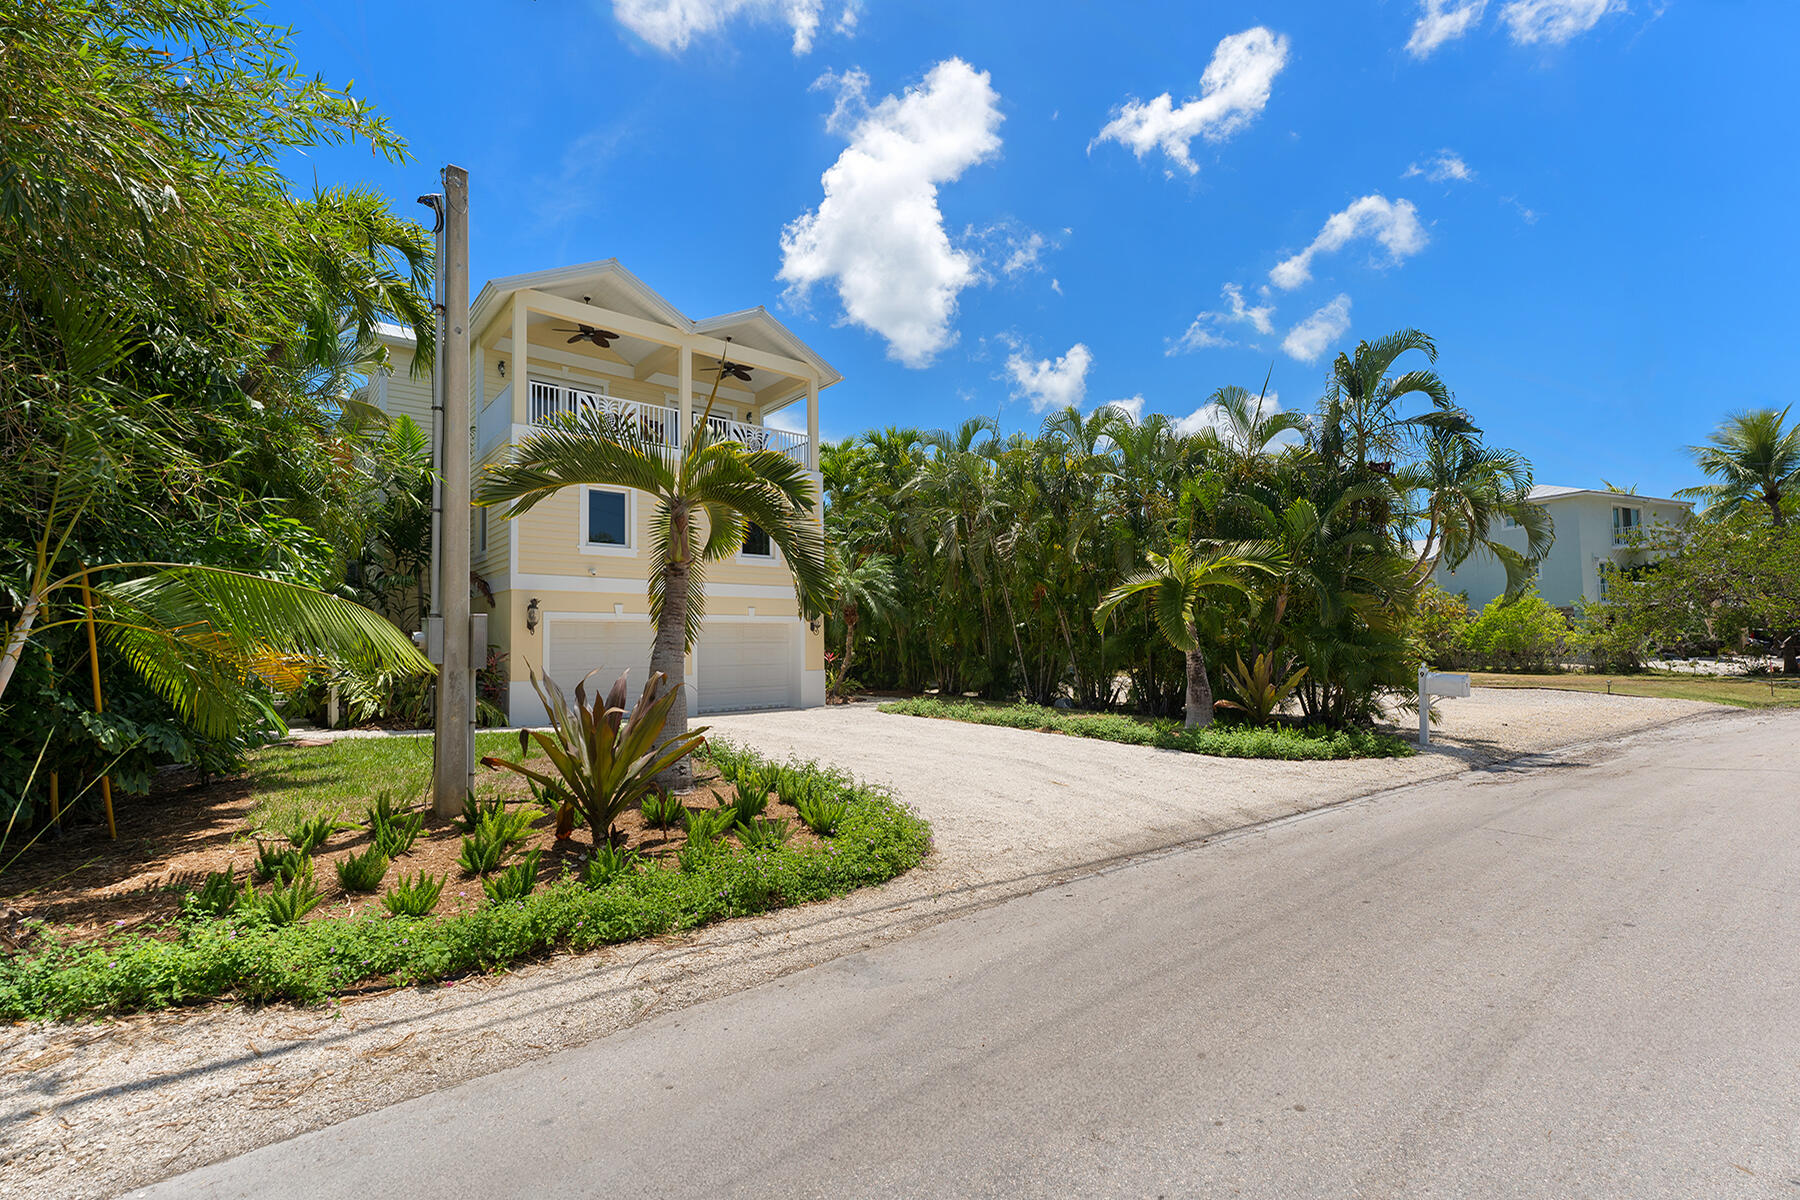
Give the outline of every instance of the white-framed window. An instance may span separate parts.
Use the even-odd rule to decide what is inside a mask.
[[[602,554],[630,554],[635,552],[635,494],[627,489],[583,486],[579,503],[580,535],[579,548],[583,553]]]
[[[748,522],[743,545],[740,551],[740,557],[752,559],[772,560],[774,556],[774,546],[767,532],[754,522]]]
[[[1507,529],[1513,529],[1518,528],[1518,522],[1512,514],[1507,514],[1502,516],[1502,528]]]
[[[1621,506],[1617,505],[1612,507],[1613,541],[1616,546],[1626,544],[1632,534],[1636,533],[1641,526],[1641,508],[1633,506]]]

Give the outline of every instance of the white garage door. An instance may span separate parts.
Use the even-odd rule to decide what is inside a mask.
[[[699,710],[705,712],[797,706],[798,702],[793,624],[715,621],[707,624],[698,643]]]
[[[634,703],[648,674],[654,628],[643,616],[605,619],[553,616],[545,621],[545,652],[549,674],[572,698],[575,686],[590,672],[599,671],[588,684],[588,695],[604,694],[621,672],[629,670],[628,695]]]

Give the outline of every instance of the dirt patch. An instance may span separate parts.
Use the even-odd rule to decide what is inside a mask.
[[[64,943],[93,942],[132,932],[160,936],[179,913],[183,896],[215,872],[231,870],[240,882],[249,877],[259,849],[246,824],[256,799],[246,779],[232,779],[199,786],[168,788],[118,806],[119,840],[110,840],[103,825],[76,826],[53,840],[40,841],[0,878],[0,905],[53,926],[52,936]],[[325,900],[307,919],[344,918],[382,909],[380,897],[401,873],[441,876],[447,880],[434,915],[447,916],[472,910],[486,901],[479,877],[468,875],[457,865],[463,833],[453,822],[425,812],[425,827],[410,852],[393,861],[378,893],[350,893],[339,884],[336,864],[367,849],[372,837],[365,824],[336,833],[314,857],[315,882]],[[546,813],[533,822],[528,839],[507,857],[504,867],[539,849],[538,883],[549,883],[580,867],[594,852],[594,840],[585,825],[577,825],[570,839],[556,840],[554,815]],[[615,825],[625,847],[653,860],[673,857],[687,844],[683,830],[651,827],[634,808]],[[716,809],[725,805],[733,790],[712,767],[697,764],[695,789],[681,797],[687,809]],[[526,782],[508,772],[483,775],[482,799],[504,798],[510,806],[530,802]],[[790,806],[771,795],[765,818],[790,820],[790,845],[798,847],[817,840]],[[286,844],[276,837],[263,844]]]

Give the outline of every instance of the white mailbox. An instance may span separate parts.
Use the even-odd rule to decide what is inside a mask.
[[[1456,698],[1470,697],[1471,682],[1469,674],[1433,672],[1422,666],[1418,674],[1419,694],[1419,742],[1421,746],[1429,745],[1429,707],[1431,697]]]

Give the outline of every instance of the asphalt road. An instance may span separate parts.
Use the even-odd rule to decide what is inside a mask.
[[[215,1165],[139,1194],[162,1197],[725,1196],[1800,1197],[1800,711],[1698,722],[1640,736],[1618,747],[1417,785],[1079,879],[752,990],[660,1018],[584,1047]]]

